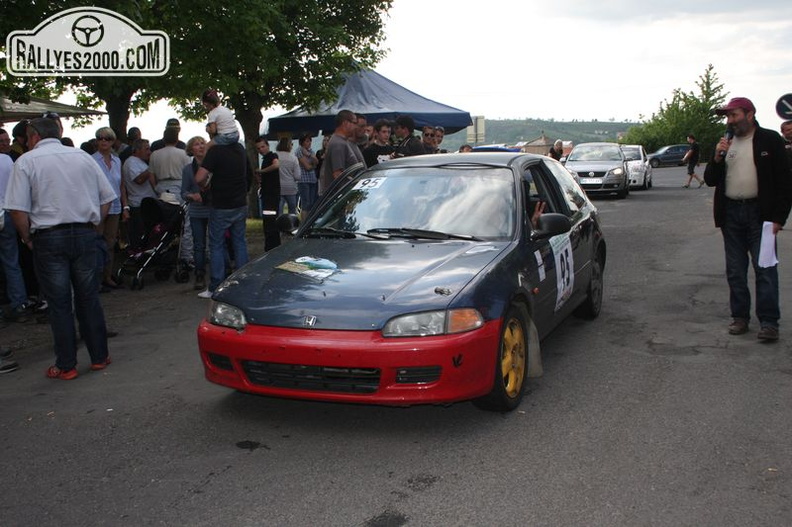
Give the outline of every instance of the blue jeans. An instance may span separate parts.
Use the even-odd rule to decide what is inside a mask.
[[[55,365],[63,371],[76,367],[77,336],[74,322],[75,311],[79,326],[79,330],[88,350],[92,363],[103,363],[108,357],[107,334],[104,315],[99,296],[99,279],[97,271],[97,232],[91,227],[75,226],[61,229],[49,229],[36,232],[33,239],[33,255],[41,292],[49,305],[49,319],[53,336],[56,359]],[[72,289],[74,300],[74,310],[72,306]]]
[[[762,228],[762,223],[758,202],[754,201],[749,203],[727,200],[725,220],[721,228],[724,241],[727,279],[730,291],[730,308],[732,317],[750,321],[751,300],[747,277],[748,273],[749,256],[754,269],[756,296],[756,314],[761,326],[768,326],[778,328],[778,321],[780,317],[778,272],[777,266],[762,268],[758,265]]]
[[[17,236],[17,232],[9,213],[0,210],[0,214],[4,214],[4,226],[0,231],[0,264],[2,265],[6,279],[6,293],[10,302],[10,308],[15,309],[23,305],[27,302],[27,293],[19,261],[19,254]]]
[[[225,134],[218,134],[212,139],[216,145],[231,145],[239,142],[239,135],[238,131]]]
[[[214,291],[225,278],[225,230],[230,231],[236,269],[240,268],[248,262],[248,256],[246,240],[247,205],[236,209],[211,209],[209,222],[210,272],[209,291]]]
[[[206,249],[207,231],[209,218],[201,217],[189,217],[193,238],[193,258],[196,272],[204,273],[206,266]]]
[[[300,198],[302,212],[308,213],[317,201],[318,197],[318,183],[298,183],[298,190]]]
[[[293,195],[281,195],[278,210],[278,215],[285,213],[284,205],[288,205],[288,214],[296,214],[297,202],[297,194]]]

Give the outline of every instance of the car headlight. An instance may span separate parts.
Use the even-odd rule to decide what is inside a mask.
[[[382,331],[383,337],[404,337],[429,336],[460,333],[473,330],[483,326],[485,320],[477,310],[470,308],[458,309],[415,313],[396,317],[387,322]]]
[[[212,301],[210,309],[210,322],[215,325],[223,326],[239,330],[243,330],[246,326],[246,319],[243,312],[238,308],[231,305],[216,301]]]
[[[624,170],[621,166],[617,168],[611,169],[608,174],[611,175],[617,176],[621,176],[624,174]]]

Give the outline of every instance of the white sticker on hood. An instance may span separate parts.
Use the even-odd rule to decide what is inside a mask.
[[[339,271],[337,265],[333,262],[326,259],[306,256],[297,258],[293,261],[285,262],[276,268],[308,277],[318,281],[322,281]]]

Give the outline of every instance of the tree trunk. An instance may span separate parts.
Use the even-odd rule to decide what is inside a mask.
[[[255,170],[258,166],[258,153],[255,147],[255,141],[259,134],[262,118],[261,110],[263,102],[263,98],[257,93],[242,92],[244,93],[231,97],[231,102],[235,110],[235,116],[241,125],[244,133],[246,150],[250,160],[251,165]],[[249,215],[256,218],[260,218],[258,199],[258,185],[254,179],[253,183],[248,194]]]
[[[124,142],[127,140],[126,134],[127,126],[130,115],[130,103],[134,91],[130,91],[119,94],[107,95],[98,95],[105,101],[109,119],[110,126],[114,131],[118,139]]]

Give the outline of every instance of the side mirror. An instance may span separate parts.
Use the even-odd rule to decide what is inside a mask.
[[[300,218],[295,214],[282,214],[276,218],[276,224],[278,229],[282,234],[293,235],[295,231],[299,228],[300,224]]]
[[[572,225],[570,220],[566,215],[558,213],[546,213],[539,216],[537,223],[537,228],[532,232],[531,237],[535,240],[547,238],[568,232],[571,230]]]

